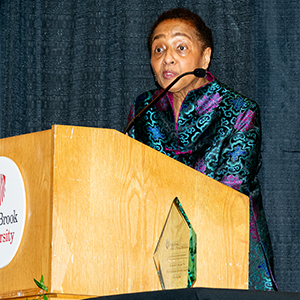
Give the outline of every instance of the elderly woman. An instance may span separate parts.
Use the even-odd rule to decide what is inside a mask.
[[[250,202],[250,241],[249,264],[249,288],[264,290],[273,290],[277,287],[272,276],[270,265],[272,254],[267,226],[263,210],[259,184],[257,175],[261,164],[260,146],[261,142],[260,129],[260,114],[257,104],[233,91],[215,79],[211,73],[207,72],[205,78],[199,78],[193,75],[188,75],[179,80],[135,125],[129,133],[132,137],[149,146],[249,196]],[[162,13],[154,24],[149,34],[148,41],[148,47],[151,58],[151,66],[159,89],[146,92],[139,96],[132,107],[129,117],[129,121],[145,107],[160,91],[168,86],[175,78],[184,73],[199,68],[208,69],[210,62],[213,44],[211,31],[199,16],[186,9],[179,8]]]

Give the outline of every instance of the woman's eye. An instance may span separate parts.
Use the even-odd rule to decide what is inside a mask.
[[[182,51],[186,50],[186,47],[182,45],[178,46],[178,48],[181,52]]]
[[[159,53],[163,51],[163,48],[161,47],[159,47],[154,50],[156,51],[154,52]]]

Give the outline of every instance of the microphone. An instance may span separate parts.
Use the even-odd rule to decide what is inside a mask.
[[[187,72],[180,75],[173,81],[160,93],[144,108],[129,122],[123,132],[125,134],[129,131],[134,124],[135,123],[145,114],[147,110],[151,107],[162,97],[169,91],[169,89],[183,77],[187,75],[193,74],[195,76],[200,78],[204,78],[206,75],[206,70],[201,68],[197,68],[193,71]]]

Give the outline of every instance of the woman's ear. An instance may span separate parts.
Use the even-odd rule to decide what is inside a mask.
[[[211,55],[212,51],[210,47],[208,47],[204,49],[203,52],[203,67],[201,68],[208,69],[211,59]]]

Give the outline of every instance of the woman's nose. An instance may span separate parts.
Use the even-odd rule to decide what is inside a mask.
[[[164,63],[167,64],[174,64],[175,62],[175,60],[172,50],[168,49],[169,50],[166,50],[164,58]]]

